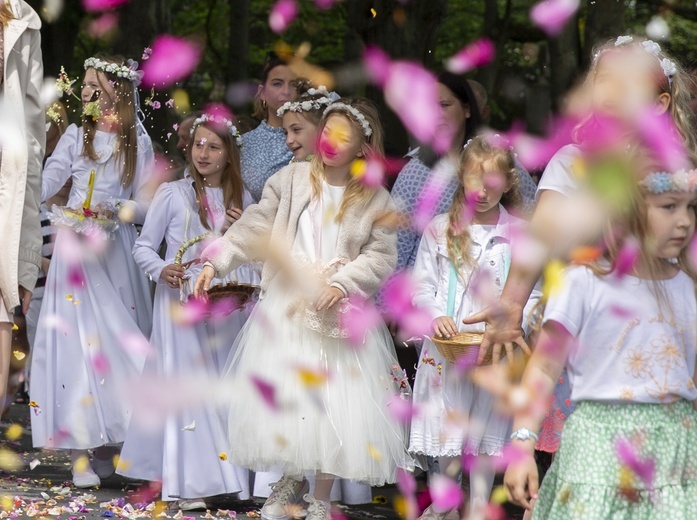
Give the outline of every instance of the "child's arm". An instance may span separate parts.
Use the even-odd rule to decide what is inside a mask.
[[[536,435],[548,409],[547,403],[555,387],[566,361],[573,337],[563,325],[554,321],[547,321],[543,326],[537,345],[526,367],[521,384],[530,401],[524,409],[515,414],[513,425],[513,432],[522,432],[529,431]],[[530,498],[536,498],[539,487],[539,478],[534,456],[535,437],[530,436],[526,439],[512,438],[513,447],[523,451],[524,455],[521,460],[510,464],[505,473],[504,482],[510,498],[513,502],[531,510]]]
[[[164,183],[159,187],[149,210],[140,234],[133,247],[133,256],[138,265],[153,282],[165,284],[166,280],[161,279],[161,273],[168,263],[159,256],[158,251],[173,215],[173,197],[172,186],[168,183]]]
[[[56,195],[72,175],[72,167],[75,157],[78,143],[79,129],[75,124],[69,126],[64,134],[59,140],[53,153],[47,161],[42,173],[42,178],[41,201],[45,201]]]
[[[395,230],[385,225],[373,223],[369,239],[363,246],[359,255],[352,261],[347,264],[330,278],[330,285],[339,289],[346,295],[357,295],[364,298],[370,297],[378,290],[380,286],[394,270],[397,262],[396,235]],[[385,192],[385,206],[382,211],[394,211],[395,207],[388,193]]]
[[[259,241],[268,239],[271,233],[282,195],[284,184],[289,182],[288,173],[285,169],[270,177],[265,186],[259,203],[248,206],[237,221],[230,227],[223,237],[216,240],[203,250],[202,260],[211,264],[202,270],[202,275],[213,277],[223,278],[230,272],[241,265],[256,259],[255,253],[259,248]],[[196,284],[198,291],[203,290],[203,285],[198,284],[201,279],[201,274]]]

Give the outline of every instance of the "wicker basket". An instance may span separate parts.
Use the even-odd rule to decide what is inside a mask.
[[[451,338],[441,338],[434,335],[431,339],[435,344],[440,354],[450,363],[456,363],[459,358],[466,356],[471,356],[472,360],[476,361],[478,351],[483,339],[484,334],[477,332],[461,332]],[[492,364],[492,353],[490,349],[482,362],[483,366]]]
[[[239,307],[243,307],[261,288],[256,285],[241,283],[235,281],[224,284],[216,285],[210,288],[207,292],[208,299],[212,304],[229,298],[234,299]],[[179,249],[173,262],[177,265],[181,265],[183,256],[188,249],[195,244],[204,240],[217,237],[212,233],[207,233],[195,237],[185,241]]]

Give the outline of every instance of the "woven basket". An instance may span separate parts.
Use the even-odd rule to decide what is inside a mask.
[[[466,356],[470,356],[474,362],[476,361],[479,349],[483,339],[484,334],[476,332],[461,332],[450,338],[441,338],[434,335],[431,339],[435,344],[440,354],[450,363],[456,363],[459,358]],[[483,366],[492,364],[492,353],[490,349],[482,362]]]
[[[212,287],[208,290],[207,295],[210,302],[213,303],[229,298],[233,298],[238,305],[243,306],[259,291],[260,287],[256,285],[232,282],[227,284],[217,285]]]

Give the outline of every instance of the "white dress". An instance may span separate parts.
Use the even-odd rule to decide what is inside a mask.
[[[178,379],[184,376],[216,380],[229,354],[235,338],[249,315],[246,310],[236,311],[223,319],[209,320],[192,325],[177,324],[172,318],[172,307],[180,304],[180,289],[171,287],[160,279],[162,268],[173,263],[175,255],[184,241],[209,232],[201,223],[191,177],[161,185],[150,208],[144,227],[133,251],[137,263],[156,283],[153,332],[150,341],[156,353],[148,358],[143,373],[144,378]],[[161,421],[153,421],[148,408],[136,407],[123,447],[117,472],[127,477],[162,482],[162,500],[190,499],[229,493],[248,492],[248,471],[219,460],[225,434],[219,412],[204,402],[169,414]],[[224,222],[225,210],[222,188],[205,188],[211,210],[212,228],[218,235]],[[259,284],[259,279],[249,266],[242,266],[224,280],[214,280],[213,285],[228,282],[236,273],[238,281]],[[183,263],[198,258],[208,239],[189,248],[183,258]],[[195,265],[186,272],[192,286],[201,268]],[[164,261],[157,252],[163,239],[168,244]],[[245,190],[243,208],[251,203],[251,197]]]
[[[393,371],[398,366],[391,339],[383,323],[369,332],[364,344],[356,348],[343,339],[332,337],[310,329],[288,315],[295,295],[287,293],[278,274],[238,336],[232,357],[223,373],[228,417],[229,459],[237,465],[261,471],[273,468],[294,476],[329,475],[379,485],[395,481],[397,468],[414,466],[406,450],[406,428],[393,418],[388,409],[388,400],[400,398],[400,381]],[[333,261],[339,225],[333,220],[344,190],[324,183],[322,197],[313,200],[300,216],[293,252],[299,262],[325,265]]]
[[[473,384],[467,374],[458,372],[455,366],[444,359],[431,339],[427,337],[421,352],[416,375],[413,400],[416,411],[411,423],[410,452],[435,457],[446,456],[451,457],[469,454],[500,455],[509,434],[511,419],[495,412],[493,395]],[[497,300],[505,283],[511,256],[511,227],[521,226],[521,221],[508,214],[501,206],[501,214],[495,226],[470,225],[468,229],[472,238],[470,253],[478,265],[474,268],[460,269],[455,290],[453,320],[460,331],[483,331],[482,325],[466,326],[461,320],[481,310]],[[436,217],[428,226],[423,235],[416,258],[414,273],[418,280],[418,288],[413,298],[415,305],[429,310],[433,318],[446,315],[451,267],[447,244],[446,231],[449,224],[447,213]],[[534,290],[524,310],[524,322],[527,326],[529,315],[540,296],[539,290]]]
[[[124,339],[140,335],[149,336],[152,323],[152,304],[148,280],[134,262],[131,250],[136,238],[136,230],[133,224],[121,223],[113,238],[88,238],[65,228],[58,230],[50,269],[47,278],[32,357],[30,396],[37,405],[31,414],[33,445],[37,447],[84,449],[123,442],[131,412],[121,394],[122,384],[140,374],[145,359],[142,353],[129,349]],[[142,223],[151,198],[148,183],[153,164],[152,143],[147,135],[139,136],[136,174],[131,186],[123,186],[121,180],[122,165],[115,155],[116,135],[97,131],[93,145],[100,159],[96,161],[81,156],[83,130],[71,125],[60,140],[43,173],[42,199],[46,200],[55,194],[72,175],[73,183],[68,206],[78,208],[85,201],[91,169],[96,170],[92,207],[103,201],[120,201],[132,205],[135,223]]]

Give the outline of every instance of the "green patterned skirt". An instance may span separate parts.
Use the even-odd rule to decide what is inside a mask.
[[[580,402],[568,419],[563,430],[560,447],[552,466],[543,480],[533,512],[533,520],[605,519],[622,520],[662,519],[679,520],[697,519],[697,414],[688,401],[682,400],[672,404],[606,404],[591,402]]]

